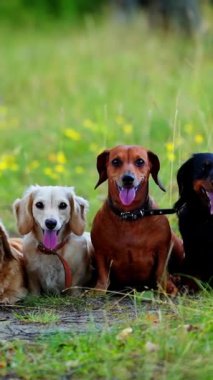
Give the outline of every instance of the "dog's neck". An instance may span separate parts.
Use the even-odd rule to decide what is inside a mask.
[[[150,211],[152,208],[152,203],[151,199],[147,196],[147,198],[145,202],[140,206],[136,208],[136,207],[127,210],[118,206],[118,208],[115,202],[113,202],[112,198],[109,196],[106,201],[106,207],[110,209],[111,212],[116,215],[123,220],[136,220],[140,219],[147,214],[151,215],[152,211]]]
[[[175,206],[176,208],[178,213],[180,214],[186,210],[186,209],[190,210],[190,214],[194,214],[196,217],[199,213],[199,217],[208,218],[212,218],[213,216],[213,215],[210,214],[209,207],[207,204],[205,205],[200,198],[197,193],[193,191],[185,198],[181,198],[176,202]]]
[[[151,198],[147,195],[146,201],[142,203],[139,207],[133,207],[130,209],[125,209],[117,206],[116,202],[113,202],[112,198],[109,196],[106,201],[105,203],[105,207],[107,207],[113,214],[117,215],[120,219],[128,221],[135,221],[144,217],[149,216],[156,216],[176,213],[176,208],[160,209],[156,208],[156,206],[153,202]]]
[[[55,254],[65,246],[68,240],[68,238],[66,238],[66,239],[60,242],[53,250],[51,249],[46,248],[45,245],[41,242],[38,243],[38,250],[43,253],[48,255],[49,254]]]

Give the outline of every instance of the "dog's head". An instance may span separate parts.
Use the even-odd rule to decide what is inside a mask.
[[[31,186],[26,192],[22,199],[17,199],[14,203],[14,211],[16,216],[19,232],[23,235],[33,232],[37,239],[43,243],[48,249],[54,249],[60,241],[61,241],[71,232],[80,235],[84,232],[85,224],[85,217],[88,206],[88,202],[84,199],[75,195],[73,187],[47,186]]]
[[[99,173],[99,180],[95,187],[97,187],[106,180],[108,179],[110,196],[116,201],[120,203],[124,206],[128,206],[132,205],[134,201],[138,201],[141,203],[143,201],[143,197],[147,196],[149,175],[151,174],[155,182],[160,188],[161,190],[165,191],[158,177],[158,173],[160,169],[160,163],[156,154],[139,146],[118,146],[110,150],[106,150],[97,157],[97,169]]]
[[[180,198],[176,204],[177,207],[182,206],[186,202],[190,202],[195,195],[201,201],[203,205],[209,208],[211,214],[213,214],[213,153],[196,153],[179,168],[177,175],[177,179],[179,191]]]

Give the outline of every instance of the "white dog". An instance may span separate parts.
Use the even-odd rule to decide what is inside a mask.
[[[17,199],[14,203],[14,211],[16,216],[18,229],[21,235],[25,235],[23,242],[23,250],[29,282],[29,289],[31,293],[38,295],[43,292],[47,293],[60,294],[64,289],[68,288],[86,286],[92,278],[91,256],[93,250],[89,233],[83,233],[85,228],[85,217],[88,206],[88,202],[84,199],[75,195],[73,187],[47,186],[40,186],[32,186],[27,190],[22,199]]]

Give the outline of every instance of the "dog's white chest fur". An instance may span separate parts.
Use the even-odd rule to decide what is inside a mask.
[[[30,291],[34,294],[39,294],[43,292],[47,294],[60,294],[65,288],[65,272],[64,267],[59,257],[53,254],[47,255],[38,251],[38,242],[30,234],[24,238],[24,255],[26,259],[26,265],[31,288]],[[91,245],[90,237],[89,233],[85,233],[79,237],[74,234],[70,234],[69,240],[63,251],[63,257],[66,261],[70,269],[72,278],[72,287],[79,286],[84,286],[91,278],[90,256],[88,252],[88,245]],[[71,292],[77,294],[77,290]]]
[[[44,293],[59,294],[65,289],[65,275],[64,268],[59,258],[55,255],[46,255],[38,253],[38,256],[33,259],[31,259],[27,266],[29,275],[34,272],[39,280],[39,284],[41,289]]]

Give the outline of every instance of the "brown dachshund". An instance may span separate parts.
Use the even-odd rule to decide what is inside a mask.
[[[107,290],[109,286],[113,289],[129,287],[134,287],[139,290],[146,286],[162,289],[171,294],[176,294],[177,290],[174,284],[167,274],[167,264],[172,247],[181,261],[183,254],[182,242],[176,237],[172,236],[168,220],[164,215],[150,215],[157,207],[149,195],[149,175],[151,174],[155,182],[161,190],[165,191],[158,178],[160,163],[157,155],[139,146],[118,146],[110,150],[106,150],[97,157],[97,169],[99,173],[99,180],[96,187],[108,179],[108,197],[103,206],[95,216],[92,227],[91,236],[95,251],[95,259],[98,275],[96,289]]]

